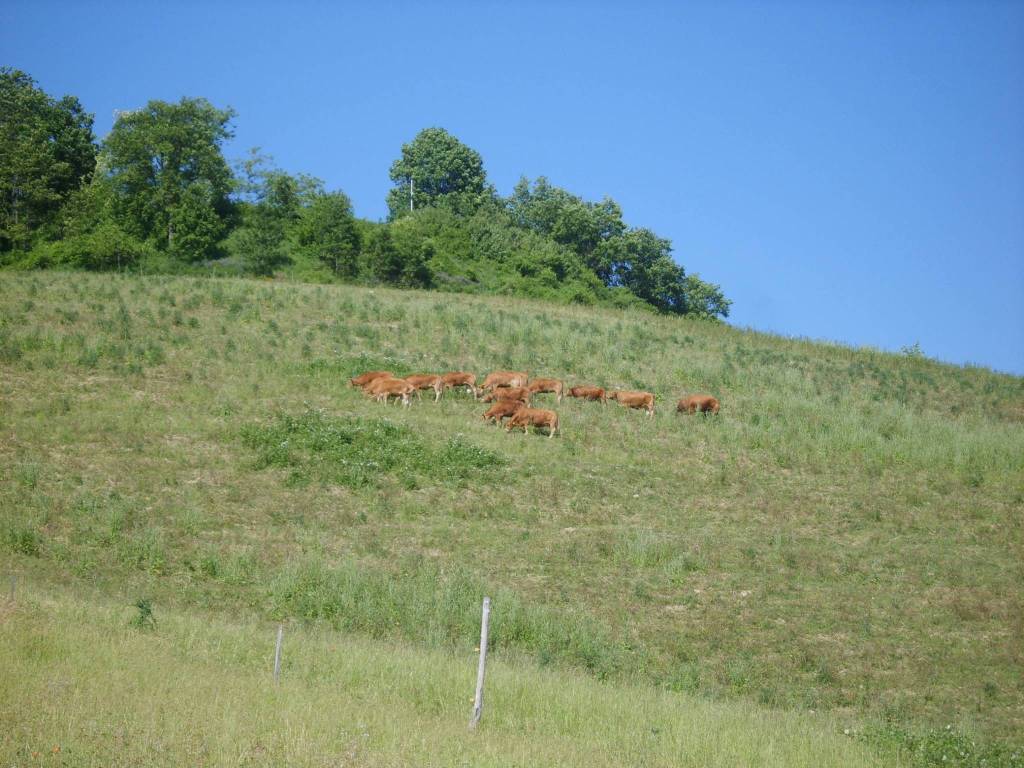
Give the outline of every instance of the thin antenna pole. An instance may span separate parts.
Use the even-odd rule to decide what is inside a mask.
[[[410,175],[409,190],[409,201],[410,211],[414,211],[414,180]]]

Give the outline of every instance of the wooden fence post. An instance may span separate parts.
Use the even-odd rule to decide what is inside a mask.
[[[483,698],[483,690],[485,671],[489,624],[490,608],[490,597],[484,597],[483,602],[481,632],[478,669],[475,698],[472,718],[469,724],[469,729],[474,729],[478,724],[482,716]]]
[[[274,681],[276,685],[279,679],[283,632],[283,625],[278,625],[274,662]]]

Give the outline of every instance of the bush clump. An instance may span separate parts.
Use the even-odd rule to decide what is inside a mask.
[[[407,486],[414,487],[422,480],[459,484],[471,479],[486,480],[488,476],[481,470],[501,466],[505,461],[495,453],[473,445],[460,436],[452,437],[440,446],[423,439],[410,429],[382,418],[341,417],[333,418],[318,410],[308,410],[299,415],[278,414],[270,424],[247,425],[242,431],[243,442],[257,453],[255,468],[279,467],[291,470],[290,482],[300,482],[315,479],[325,483],[357,488],[377,485],[384,476],[399,477]]]

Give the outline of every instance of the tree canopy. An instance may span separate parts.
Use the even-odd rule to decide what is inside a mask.
[[[284,272],[312,280],[342,280],[461,291],[523,295],[565,302],[600,303],[708,318],[728,317],[730,303],[719,287],[688,273],[673,257],[671,242],[647,228],[629,226],[620,205],[608,195],[594,202],[552,184],[546,177],[521,178],[507,198],[500,197],[487,179],[481,154],[441,127],[424,128],[405,144],[391,167],[387,222],[357,220],[349,197],[311,175],[283,171],[256,148],[231,168],[223,152],[233,133],[234,111],[198,98],[148,102],[143,108],[121,114],[98,149],[92,135],[92,119],[74,97],[50,98],[24,72],[0,68],[0,262],[31,266],[59,264],[90,269],[215,270],[271,276]]]
[[[113,184],[116,214],[126,230],[185,261],[196,261],[209,257],[226,231],[233,180],[232,172],[222,153],[222,144],[234,135],[230,126],[234,113],[231,109],[219,110],[204,99],[183,98],[178,102],[150,101],[143,109],[120,116],[102,147],[107,172]]]
[[[84,110],[76,97],[66,96],[58,100],[49,96],[24,72],[9,68],[0,68],[0,252],[27,248],[37,230],[55,220],[60,208],[81,185],[88,181],[95,167],[96,153],[93,132],[93,116]]]
[[[410,180],[412,184],[412,209],[443,205],[460,213],[470,214],[494,194],[487,184],[481,155],[441,128],[428,128],[419,132],[412,141],[402,146],[401,155],[391,166],[390,177],[395,186],[388,194],[387,200],[391,219],[398,218],[410,210]]]
[[[320,262],[330,267],[335,275],[351,279],[359,276],[359,253],[361,240],[349,198],[342,192],[320,193],[313,197],[309,205],[303,209],[297,228],[298,243],[307,253]]]

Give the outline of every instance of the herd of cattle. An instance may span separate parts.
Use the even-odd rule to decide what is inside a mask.
[[[483,419],[492,421],[497,425],[509,419],[506,429],[510,431],[521,426],[526,433],[530,427],[545,427],[550,438],[559,430],[559,418],[555,411],[531,407],[531,397],[543,393],[553,393],[560,404],[563,395],[606,404],[609,399],[618,401],[623,407],[644,410],[653,418],[655,403],[655,395],[645,391],[607,390],[594,386],[578,386],[566,389],[562,381],[548,378],[529,378],[526,372],[504,371],[490,373],[478,388],[475,374],[464,372],[452,372],[444,374],[420,374],[398,378],[388,371],[370,371],[350,379],[350,386],[359,387],[369,396],[385,404],[393,397],[401,400],[404,406],[409,406],[413,392],[421,399],[421,390],[433,390],[437,403],[446,389],[464,387],[474,398],[493,405],[483,414]],[[714,396],[699,394],[681,398],[677,404],[677,412],[691,414],[698,413],[719,413],[719,402]]]

